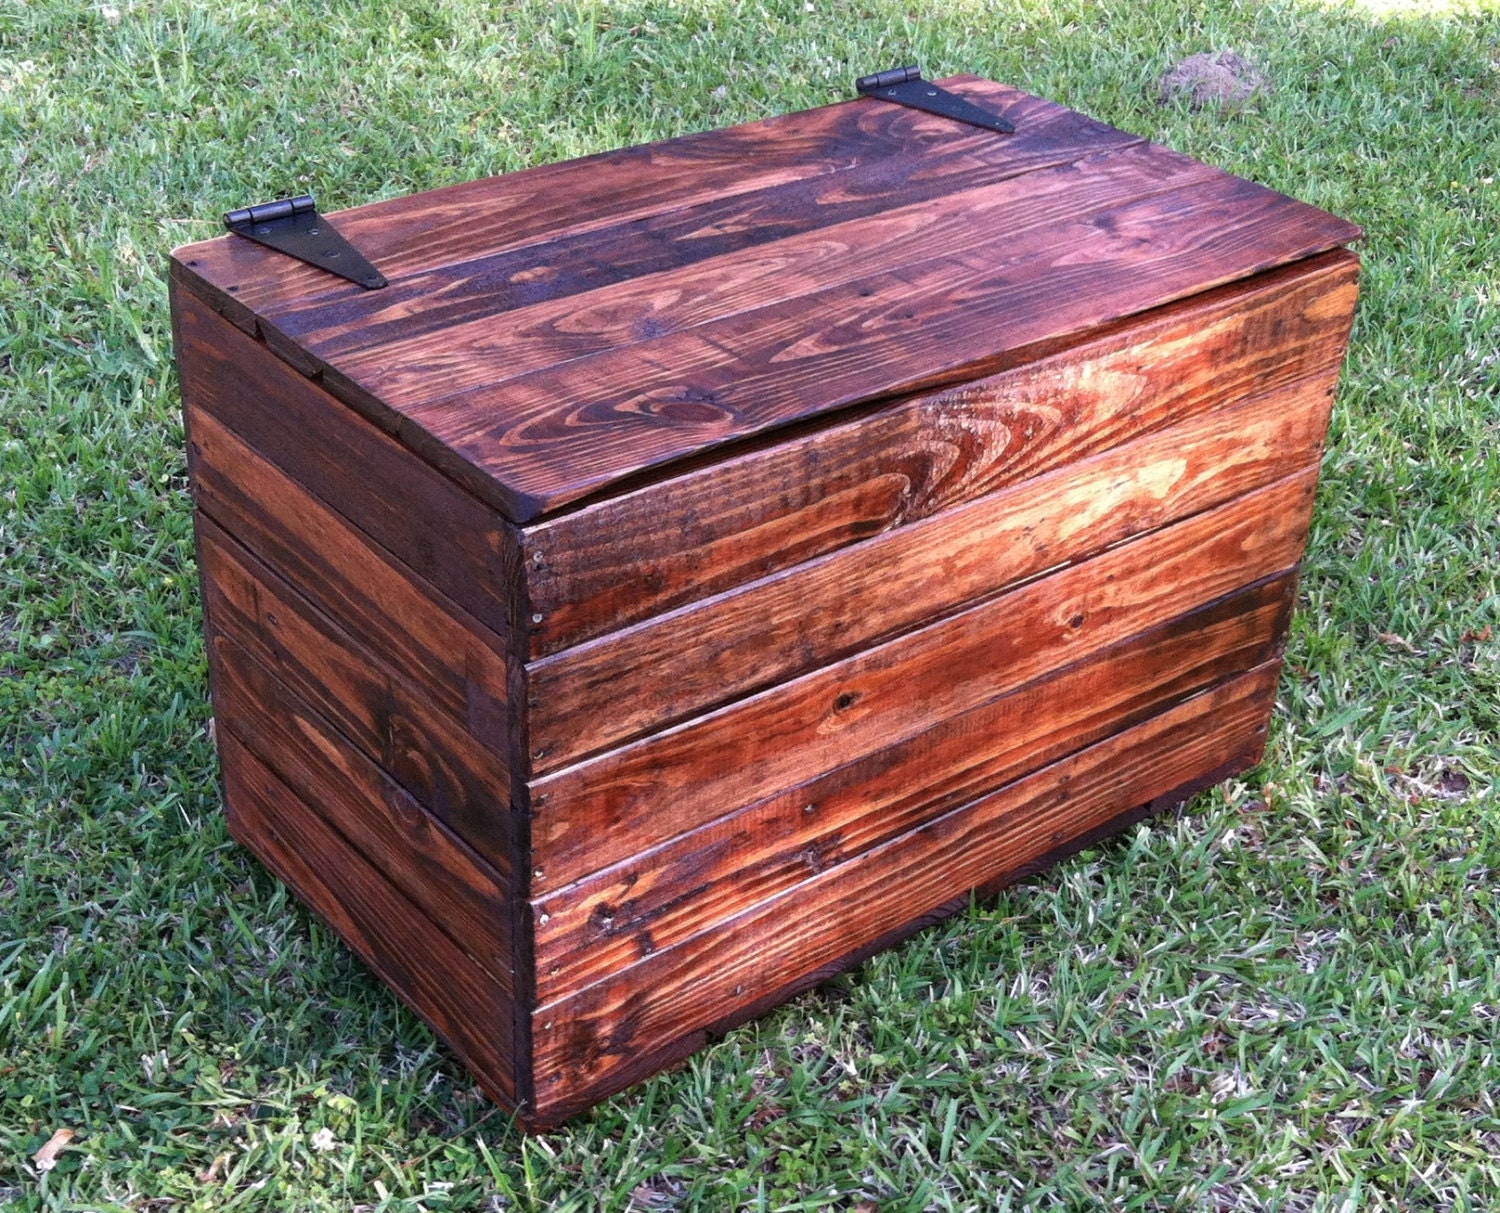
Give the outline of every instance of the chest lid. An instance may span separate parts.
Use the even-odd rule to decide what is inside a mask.
[[[340,231],[390,282],[371,291],[235,235],[187,246],[173,253],[173,278],[520,524],[642,481],[711,451],[866,402],[992,373],[1101,325],[1350,242],[1360,229],[1325,212],[1004,85],[964,76],[941,85],[1013,123],[1014,134],[1001,134],[871,97],[368,205],[331,216]]]

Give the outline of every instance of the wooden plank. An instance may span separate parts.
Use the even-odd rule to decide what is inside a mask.
[[[715,926],[739,907],[756,904],[923,822],[1155,714],[1192,695],[1280,656],[1295,595],[1296,576],[1286,574],[1228,596],[928,729],[923,733],[689,832],[533,903],[535,962],[546,1002],[603,979],[644,957]]]
[[[317,385],[276,358],[189,293],[174,288],[177,357],[185,400],[210,414],[301,487],[501,636],[508,636],[514,617],[512,596],[518,586],[518,535],[508,522]]]
[[[209,414],[188,401],[189,455],[195,497],[200,509],[324,612],[405,676],[424,685],[444,711],[462,721],[481,743],[501,754],[509,753],[507,643],[445,596],[432,589],[252,449]]]
[[[950,139],[890,156],[749,191],[734,188],[635,219],[559,234],[551,239],[457,262],[401,280],[377,298],[275,313],[276,331],[355,378],[349,355],[387,351],[391,362],[404,361],[401,346],[416,343],[449,347],[465,330],[501,335],[510,329],[530,331],[525,351],[539,335],[557,338],[576,329],[566,318],[570,306],[582,319],[612,299],[614,309],[629,308],[638,296],[631,283],[668,276],[678,280],[697,266],[695,289],[702,290],[704,275],[722,280],[738,254],[786,247],[799,241],[815,249],[835,238],[830,226],[922,204],[935,221],[956,204],[943,196],[1145,142],[1058,106],[1027,99],[1027,123],[1017,139],[998,140],[954,130]],[[672,318],[656,308],[636,315],[649,335]],[[561,331],[542,325],[547,316],[563,322]]]
[[[1108,197],[1133,198],[1209,175],[1212,171],[1183,156],[1140,141],[1105,158],[1087,158],[1091,143],[1069,149],[1066,166],[1036,166],[1022,178],[1012,156],[926,156],[896,173],[887,164],[859,180],[826,177],[780,190],[716,201],[648,220],[452,268],[442,277],[464,276],[437,288],[419,312],[401,308],[389,322],[329,330],[325,308],[316,313],[317,332],[299,332],[278,319],[277,330],[385,404],[398,408],[480,386],[489,391],[522,374],[668,334],[960,249],[984,248],[1002,228],[1007,238],[1028,227],[1075,218]]]
[[[1226,174],[1194,175],[1192,183],[1166,193],[1093,204],[1086,189],[1076,197],[1077,217],[1026,227],[1005,238],[891,270],[504,382],[403,407],[403,439],[520,523],[681,459],[874,398],[993,373],[1018,347],[1055,339],[1328,249],[1352,236],[1321,212]],[[325,380],[336,393],[360,391],[331,368]]]
[[[1019,169],[1095,150],[1103,141],[1128,142],[1137,138],[1007,86],[970,77],[951,81],[952,86],[1007,113],[1022,127],[1016,136],[997,141],[990,133],[869,99],[844,102],[733,127],[546,165],[333,213],[337,227],[383,271],[397,290],[406,279],[544,242],[633,222],[709,200],[723,199],[894,162],[907,169],[921,156],[990,147],[992,155],[1011,158]],[[375,321],[389,309],[386,292],[368,292],[242,240],[223,237],[178,248],[173,259],[190,273],[190,287],[249,326],[256,312],[276,317],[318,308],[328,310],[331,322],[358,323],[351,315]]]
[[[1318,475],[1316,465],[1287,479],[984,602],[979,606],[679,726],[539,779],[532,784],[533,892],[538,896],[727,813],[913,735],[1005,692],[1231,591],[1298,564]]]
[[[1313,376],[1338,373],[1356,295],[1357,258],[1340,251],[1175,305],[1040,361],[963,387],[922,396],[737,457],[702,465],[681,475],[537,524],[525,533],[525,564],[532,613],[531,654],[540,657],[923,518],[1226,403]]]
[[[508,1050],[517,1007],[504,990],[459,949],[312,809],[226,730],[218,738],[224,768],[226,812],[231,833],[295,892],[376,974],[450,1045],[492,1098],[508,1108],[526,1100],[528,1092],[524,1082],[518,1091],[517,1068]]]
[[[1248,766],[1259,757],[1274,696],[1279,662],[1272,662],[834,867],[678,946],[655,953],[608,980],[534,1011],[538,1119],[551,1121],[645,1077],[667,1061],[704,1044],[704,1026],[734,1015],[736,1006],[767,990],[779,990],[894,931],[978,885],[992,886],[1075,837],[1097,834],[1136,806],[1218,768]]]
[[[538,662],[529,669],[530,740],[547,758],[532,769],[538,774],[817,668],[967,605],[1056,565],[1085,558],[1117,542],[1235,498],[1315,463],[1321,454],[1331,402],[1331,376],[1324,375],[1168,428],[970,503]]]
[[[216,665],[215,715],[221,730],[228,730],[338,833],[508,994],[514,994],[512,916],[515,891],[511,877],[489,866],[402,787],[275,678],[227,633],[217,626],[209,634],[210,653]]]
[[[391,776],[497,869],[508,874],[516,868],[508,766],[498,755],[475,742],[459,719],[438,708],[421,683],[395,672],[374,652],[320,612],[202,513],[198,515],[199,567],[210,624],[244,646],[260,664]]]

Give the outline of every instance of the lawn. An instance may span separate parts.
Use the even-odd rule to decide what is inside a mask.
[[[1178,2],[863,3],[517,3],[236,0],[0,0],[0,1115],[0,1209],[869,1210],[1088,1208],[1241,1210],[1488,1209],[1500,1200],[1500,457],[1500,9]],[[858,73],[915,59],[933,76],[970,70],[1015,83],[1352,218],[1366,227],[1364,292],[1340,395],[1270,751],[1261,768],[912,940],[552,1134],[523,1139],[415,1018],[226,835],[219,808],[164,274],[168,249],[213,234],[225,208],[308,190],[328,209],[844,98]],[[1156,80],[1186,54],[1236,48],[1268,73],[1271,90],[1226,113],[1158,102]],[[31,1156],[63,1129],[77,1134],[46,1168]]]

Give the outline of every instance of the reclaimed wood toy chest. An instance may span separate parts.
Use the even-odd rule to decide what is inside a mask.
[[[227,810],[231,828],[439,1032],[491,1093],[534,1126],[553,1124],[691,1051],[706,1039],[995,888],[1257,761],[1266,735],[1332,396],[1356,297],[1355,228],[1325,213],[1003,85],[964,77],[947,86],[1015,123],[1009,136],[870,98],[372,205],[335,215],[337,229],[390,280],[371,291],[234,235],[177,250],[171,279]]]

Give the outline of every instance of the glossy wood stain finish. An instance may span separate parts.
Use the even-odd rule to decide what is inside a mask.
[[[696,1048],[708,1037],[1001,886],[1257,760],[1273,699],[1331,404],[1357,292],[1356,228],[1320,211],[1001,84],[961,77],[950,86],[1012,118],[1007,137],[867,99],[375,204],[333,218],[392,284],[370,293],[240,239],[178,249],[170,273],[230,828],[336,930],[455,1050],[491,1094],[533,1128],[555,1124]]]
[[[450,222],[444,193],[428,196],[434,215],[415,211],[410,200],[336,220],[391,281],[390,293],[314,282],[311,308],[296,296],[311,271],[263,248],[251,256],[230,238],[178,251],[178,283],[226,310],[518,523],[531,520],[653,468],[882,395],[968,378],[1030,344],[1059,338],[1345,243],[1357,229],[1304,204],[1050,106],[1036,124],[1018,112],[1016,137],[1000,137],[863,98],[825,109],[821,138],[814,118],[801,116],[798,141],[784,146],[772,129],[703,137],[686,159],[698,172],[647,213],[638,187],[658,188],[654,154],[668,180],[685,171],[678,143],[631,154],[629,167],[578,164],[569,179],[581,198],[552,197],[539,215],[521,217],[540,184],[521,173],[491,185],[492,212],[471,234],[466,257],[441,238],[412,246],[415,233]],[[515,342],[538,344],[524,309],[560,299],[572,306],[538,323],[549,336],[559,323],[588,348],[548,346],[539,366],[514,375]],[[696,214],[693,207],[724,205],[711,184],[717,174],[742,175],[763,151],[780,160],[762,191],[735,189],[735,212]],[[955,189],[946,161],[967,155],[981,159],[994,183],[975,197]],[[826,176],[830,189],[775,197],[776,224],[749,208],[763,192]],[[877,138],[878,152],[862,152],[865,124],[924,132],[909,143]],[[981,81],[952,86],[1005,106],[1020,96]],[[756,295],[721,286],[748,274],[771,277]],[[589,308],[621,282],[633,282],[636,296]],[[529,247],[536,256],[498,270],[490,262]],[[861,155],[874,155],[884,170],[867,182]],[[509,233],[493,227],[506,212],[519,220]],[[634,179],[598,195],[605,178]],[[285,331],[286,313],[313,316]],[[867,200],[851,218],[847,197]],[[823,254],[807,254],[815,233]]]
[[[715,461],[528,528],[522,534],[532,610],[530,655],[545,655],[933,515],[1213,408],[1320,374],[1333,378],[1341,362],[1355,290],[1356,258],[1342,251],[1173,305],[1046,358],[952,389],[924,394],[721,461]]]

